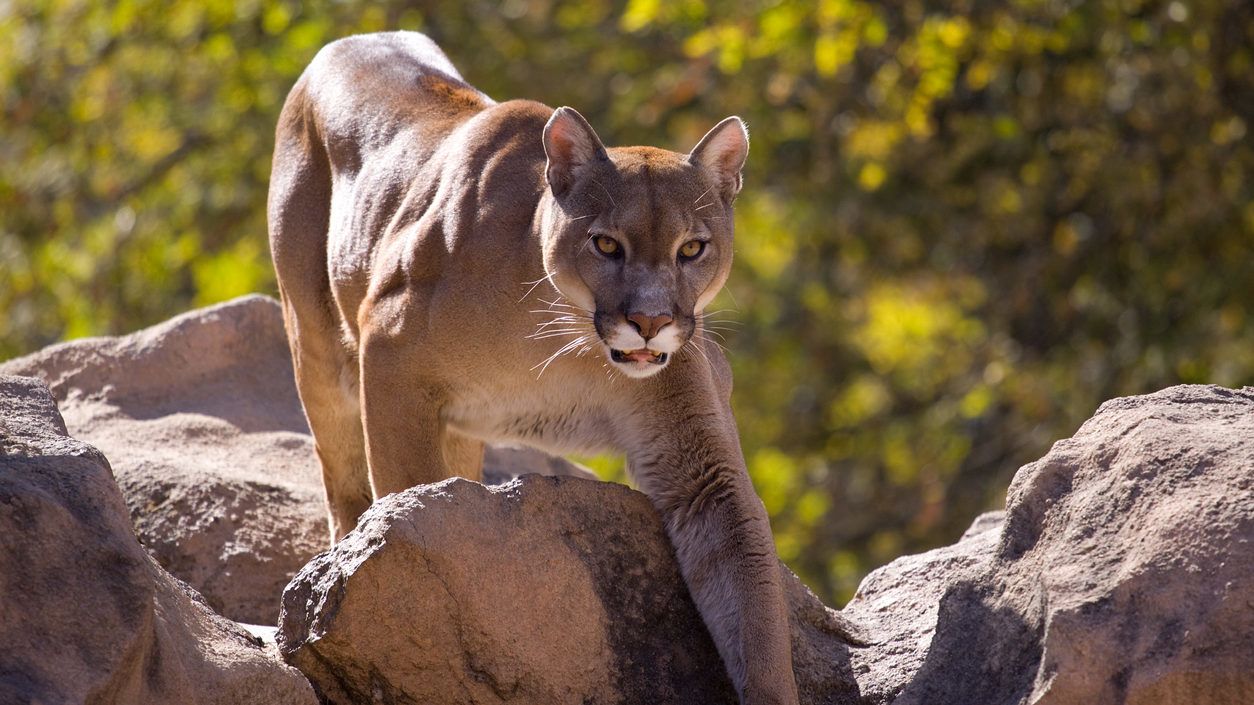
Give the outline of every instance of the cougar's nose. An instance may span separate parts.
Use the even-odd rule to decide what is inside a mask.
[[[627,320],[632,324],[646,341],[656,336],[659,331],[666,325],[672,322],[673,318],[668,315],[649,316],[642,313],[632,313],[627,316]]]

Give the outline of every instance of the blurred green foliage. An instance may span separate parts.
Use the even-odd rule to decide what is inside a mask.
[[[16,0],[0,7],[0,358],[68,337],[132,330],[186,309],[252,291],[274,292],[266,245],[264,207],[274,122],[287,90],[321,44],[351,33],[397,28],[424,30],[440,43],[470,81],[498,99],[522,97],[579,107],[610,144],[651,143],[684,150],[725,113],[745,116],[754,136],[745,192],[738,205],[738,265],[720,317],[736,371],[735,402],[751,471],[772,516],[781,555],[827,598],[847,598],[865,571],[900,554],[951,542],[979,510],[999,505],[1011,473],[1088,417],[1102,400],[1186,381],[1237,386],[1254,382],[1254,146],[1254,4],[1237,0],[1012,0],[1008,2],[639,0],[401,2],[350,0],[291,2]]]

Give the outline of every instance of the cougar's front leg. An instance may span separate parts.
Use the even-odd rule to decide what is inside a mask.
[[[638,481],[660,511],[690,592],[713,638],[744,705],[782,704],[796,705],[798,698],[793,671],[788,616],[776,554],[765,509],[753,490],[743,459],[730,410],[711,400],[701,412],[673,410],[657,423],[628,460]]]
[[[483,463],[485,447],[482,441],[463,435],[445,427],[443,437],[443,453],[446,464],[452,476],[462,477],[478,482],[482,482],[483,476]]]
[[[445,455],[445,430],[439,416],[443,399],[434,385],[426,386],[417,381],[418,370],[411,345],[397,338],[377,335],[363,338],[360,355],[362,420],[370,485],[374,499],[420,484],[436,482],[452,476]]]

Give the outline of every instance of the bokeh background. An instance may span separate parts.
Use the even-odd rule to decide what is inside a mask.
[[[188,309],[254,291],[274,293],[264,213],[273,128],[286,92],[320,45],[346,34],[399,28],[425,31],[441,44],[469,81],[497,99],[525,97],[581,109],[609,144],[653,144],[687,150],[714,121],[735,112],[749,121],[753,145],[738,211],[738,264],[720,313],[736,375],[735,403],[751,473],[771,514],[781,556],[830,601],[848,599],[864,572],[897,556],[954,541],[978,511],[1000,505],[1013,470],[1072,432],[1103,400],[1183,382],[1254,384],[1254,3],[1237,0],[790,1],[690,0],[327,1],[291,2],[10,0],[0,3],[0,360],[69,337],[130,331]]]

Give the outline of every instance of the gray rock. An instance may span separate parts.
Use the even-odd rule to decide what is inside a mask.
[[[576,477],[591,480],[598,480],[597,476],[590,470],[575,462],[534,449],[523,446],[489,446],[485,448],[483,472],[483,483],[489,485],[503,484],[523,475],[534,474],[549,476]]]
[[[1254,703],[1254,389],[1184,386],[1106,403],[1078,432],[1017,473],[1005,511],[983,515],[955,545],[899,559],[868,576],[841,618],[787,573],[797,679],[804,703]],[[120,701],[153,686],[134,674],[174,658],[189,675],[157,677],[225,683],[243,672],[204,656],[207,633],[253,660],[258,641],[210,613],[192,591],[113,538],[128,528],[119,496],[99,452],[68,437],[66,429],[109,454],[140,539],[160,563],[204,592],[210,604],[234,619],[272,625],[283,584],[326,545],[321,488],[311,443],[296,395],[277,303],[255,295],[194,312],[129,336],[73,341],[0,365],[0,374],[31,374],[47,381],[65,416],[64,425],[43,390],[9,380],[0,422],[0,530],[23,539],[0,543],[0,690],[0,702],[25,702],[10,693],[103,692]],[[726,702],[730,697],[723,670],[678,577],[669,546],[645,497],[620,486],[566,479],[527,478],[492,490],[460,480],[411,490],[381,503],[358,533],[305,568],[285,593],[281,644],[334,703],[353,697],[465,702]],[[492,449],[484,473],[501,483],[519,471],[585,476],[578,466],[525,450]],[[852,618],[868,646],[849,646],[840,636]],[[109,597],[79,594],[90,581]],[[75,644],[75,649],[38,650],[47,643]]]
[[[140,546],[132,532],[128,512],[105,459],[98,450],[70,437],[46,386],[32,378],[0,377],[0,537],[0,675],[0,703],[194,703],[203,705],[274,704],[313,705],[317,701],[306,679],[233,623],[213,613],[196,592],[161,569]]]
[[[644,495],[623,486],[574,478],[529,475],[494,489],[460,479],[422,486],[380,500],[367,512],[357,530],[306,566],[285,590],[278,642],[283,656],[307,674],[325,699],[346,704],[372,699],[398,703],[735,703],[735,696],[718,655],[682,581],[672,549],[655,510]],[[784,569],[792,615],[798,687],[806,703],[854,701],[857,693],[849,665],[849,648],[837,634],[854,629]]]
[[[1010,487],[1003,525],[986,514],[957,545],[896,561],[869,576],[845,612],[877,630],[884,643],[856,652],[853,661],[860,689],[870,702],[904,705],[1157,703],[1161,705],[1254,702],[1254,401],[1254,388],[1230,390],[1212,386],[1177,386],[1149,395],[1110,400],[1070,439],[1057,442],[1044,458],[1021,468]]]
[[[354,533],[306,566],[285,590],[278,642],[285,657],[309,676],[322,695],[334,704],[374,701],[401,703],[616,703],[620,702],[731,703],[735,699],[719,658],[684,587],[659,520],[646,497],[625,487],[579,479],[528,476],[494,489],[460,479],[419,487],[376,501]]]
[[[129,335],[69,341],[0,365],[0,373],[41,377],[51,388],[71,433],[103,451],[110,458],[141,542],[164,568],[199,590],[216,611],[240,622],[275,624],[281,591],[294,574],[328,543],[320,472],[296,389],[279,304],[271,298],[253,295],[189,313]],[[484,473],[489,481],[503,482],[524,471],[593,477],[574,463],[526,449],[490,448]]]

